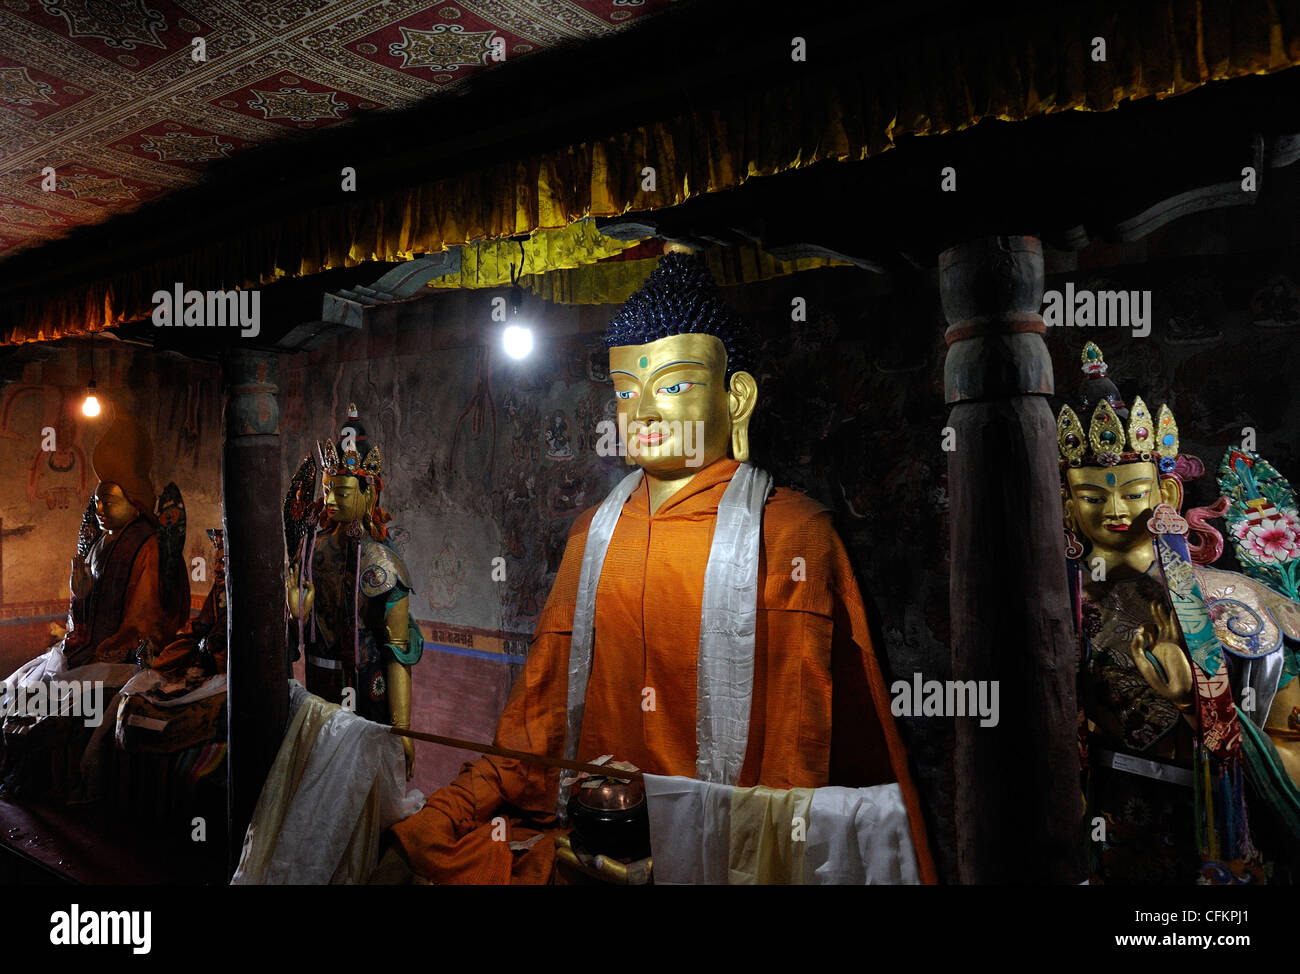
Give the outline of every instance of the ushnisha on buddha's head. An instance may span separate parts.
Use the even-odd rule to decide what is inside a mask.
[[[1153,562],[1152,534],[1146,527],[1156,507],[1164,502],[1181,511],[1184,499],[1184,482],[1205,472],[1197,457],[1179,455],[1179,430],[1168,404],[1162,406],[1155,419],[1141,397],[1135,397],[1131,408],[1124,403],[1115,384],[1106,376],[1108,370],[1100,349],[1090,341],[1081,353],[1084,379],[1080,409],[1091,418],[1086,434],[1076,409],[1064,405],[1058,416],[1058,443],[1061,459],[1064,518],[1067,531],[1089,542],[1088,560],[1101,557],[1107,578],[1123,578],[1143,574]],[[1201,551],[1192,545],[1194,555]]]
[[[641,289],[630,298],[608,325],[604,343],[610,348],[609,372],[614,385],[621,438],[629,462],[639,464],[651,479],[684,482],[705,467],[729,455],[742,462],[749,458],[748,426],[758,398],[757,382],[749,371],[752,354],[744,325],[724,307],[712,276],[699,258],[679,250],[666,253]]]
[[[379,506],[382,489],[382,457],[378,447],[368,447],[365,429],[358,417],[356,404],[350,404],[348,417],[340,431],[338,443],[328,440],[318,446],[318,461],[322,472],[324,528],[344,531],[353,535],[368,534],[377,541],[386,537],[385,525],[392,517]]]

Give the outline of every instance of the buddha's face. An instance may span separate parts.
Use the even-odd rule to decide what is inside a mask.
[[[620,429],[626,429],[626,452],[651,476],[668,479],[690,475],[727,455],[734,428],[746,428],[757,398],[757,386],[750,374],[737,371],[727,383],[725,346],[716,336],[695,333],[669,336],[643,345],[610,348],[610,374],[614,383]]]
[[[139,513],[119,486],[113,483],[99,482],[93,496],[96,518],[102,531],[112,534],[125,528]]]
[[[1151,544],[1151,533],[1145,528],[1153,510],[1160,502],[1170,502],[1176,509],[1182,505],[1181,485],[1172,478],[1161,479],[1154,462],[1131,462],[1108,467],[1089,466],[1069,469],[1066,474],[1069,496],[1065,503],[1066,523],[1091,540],[1095,552],[1103,553],[1126,553]]]
[[[372,489],[361,485],[359,478],[347,475],[336,475],[324,477],[324,500],[325,510],[331,521],[342,524],[358,521],[369,511],[372,494]]]

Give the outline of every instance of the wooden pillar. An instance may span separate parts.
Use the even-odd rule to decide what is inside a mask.
[[[954,440],[948,468],[950,492],[952,664],[954,680],[999,681],[999,723],[990,728],[971,718],[956,718],[955,817],[959,880],[963,883],[1077,883],[1083,878],[1080,792],[1076,738],[1076,655],[1067,585],[1054,419],[1046,397],[1054,393],[1051,363],[1042,335],[1043,260],[1037,237],[988,237],[952,247],[940,256],[940,287],[946,327],[945,393]]]
[[[247,825],[284,733],[288,714],[287,666],[284,646],[283,539],[280,507],[281,457],[277,395],[279,360],[275,353],[235,350],[223,356],[223,375],[226,391],[222,474],[223,518],[227,564],[228,656],[228,737],[229,831],[231,872],[237,863]]]

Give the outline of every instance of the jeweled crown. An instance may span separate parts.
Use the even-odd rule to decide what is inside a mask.
[[[349,441],[347,434],[351,431],[351,442],[364,448],[366,439],[364,427],[360,424],[356,403],[349,405],[348,419],[341,432],[342,438],[337,446],[332,438],[318,444],[318,454],[320,467],[324,476],[352,476],[374,479],[382,476],[382,456],[378,446],[373,447],[363,456],[357,449],[343,449],[343,444]]]
[[[1081,355],[1082,370],[1085,376],[1082,403],[1084,413],[1095,402],[1087,433],[1074,409],[1066,404],[1057,415],[1058,443],[1062,467],[1110,466],[1123,462],[1145,461],[1157,463],[1162,472],[1172,471],[1179,452],[1179,430],[1168,404],[1162,405],[1154,421],[1149,409],[1140,397],[1135,398],[1131,409],[1125,405],[1114,384],[1107,376],[1108,369],[1100,349],[1094,342],[1087,342]]]

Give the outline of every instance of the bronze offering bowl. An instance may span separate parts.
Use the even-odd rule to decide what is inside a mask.
[[[575,786],[567,806],[569,819],[574,827],[574,835],[583,851],[622,860],[640,860],[651,854],[647,802],[643,784],[639,781],[605,778],[593,787]]]

